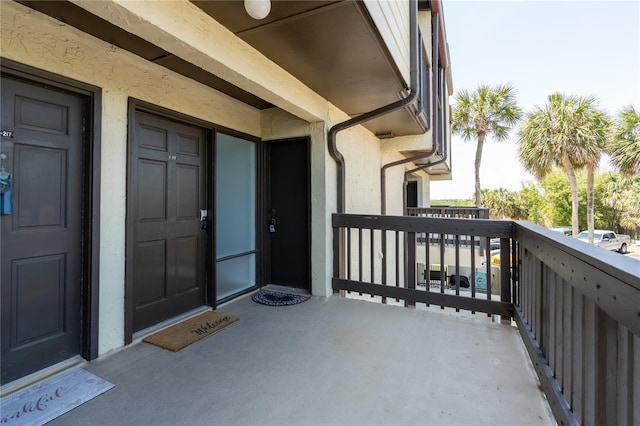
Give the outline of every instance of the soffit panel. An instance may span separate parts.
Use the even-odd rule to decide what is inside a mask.
[[[355,1],[273,0],[271,14],[264,20],[256,21],[247,14],[241,1],[193,1],[194,4],[298,79],[352,117],[398,100],[404,92],[402,79],[378,35],[363,5]],[[256,108],[265,109],[274,105],[164,50],[157,46],[106,21],[67,1],[26,1],[20,3],[75,27],[82,31],[213,88]],[[422,133],[422,129],[413,117],[413,112],[407,108],[362,124],[374,133],[392,133],[397,136]]]
[[[350,115],[360,114],[398,98],[398,93],[404,89],[398,74],[365,14],[357,2],[347,1],[336,2],[326,1],[273,1],[271,13],[264,20],[258,21],[250,17],[245,10],[242,1],[192,1],[200,8],[246,42],[289,72],[319,94]]]
[[[123,49],[217,90],[256,108],[263,109],[273,107],[273,105],[250,93],[190,63],[139,37],[124,30],[72,3],[58,0],[44,1],[40,0],[32,1],[21,0],[17,2],[72,26],[99,39]]]

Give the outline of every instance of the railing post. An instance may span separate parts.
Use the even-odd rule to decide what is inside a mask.
[[[598,345],[598,349],[596,365],[597,385],[597,405],[596,418],[598,424],[609,424],[613,425],[618,424],[617,401],[617,373],[616,364],[618,360],[617,333],[617,323],[608,315],[602,310],[597,308]]]
[[[507,238],[500,238],[500,273],[501,295],[501,301],[509,303],[511,302],[511,264],[512,262],[510,250],[510,240]],[[506,323],[510,323],[511,317],[501,316],[501,322]]]
[[[406,235],[406,254],[407,252],[406,261],[406,275],[405,273],[406,279],[405,286],[409,289],[416,289],[416,269],[417,265],[416,260],[416,232],[407,232]],[[407,302],[405,299],[405,306],[415,307],[415,302]]]
[[[344,263],[342,260],[344,255],[342,251],[343,244],[342,243],[344,238],[343,236],[344,232],[341,228],[334,225],[333,228],[333,277],[338,278],[343,278],[343,273]],[[344,292],[342,291],[339,293],[344,297]]]

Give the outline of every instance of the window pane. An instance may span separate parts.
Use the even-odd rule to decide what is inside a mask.
[[[215,187],[216,191],[216,275],[217,299],[221,300],[256,285],[256,256],[252,253],[256,248],[256,143],[223,134],[217,134],[215,163],[216,167]],[[229,256],[239,256],[226,260],[218,260]]]
[[[256,285],[256,279],[255,254],[248,255],[217,262],[216,267],[217,299],[220,300],[233,295],[241,291],[252,287]]]
[[[256,240],[255,222],[256,218],[256,145],[252,142],[222,134],[218,134],[216,144],[216,248],[217,259],[255,250]]]

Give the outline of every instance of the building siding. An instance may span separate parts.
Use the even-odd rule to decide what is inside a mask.
[[[333,125],[350,117],[315,93],[203,14],[189,2],[155,2],[153,9],[143,2],[129,2],[125,6],[108,1],[80,3],[82,7],[91,7],[93,12],[150,41],[189,60],[278,106],[262,112],[226,95],[93,37],[15,2],[1,1],[2,42],[0,55],[4,58],[99,87],[102,91],[101,142],[100,259],[99,355],[124,346],[126,200],[128,100],[134,98],[192,117],[266,140],[292,137],[309,136],[311,140],[312,260],[312,291],[315,296],[331,296],[332,254],[331,213],[336,210],[336,166],[327,151],[327,131]],[[347,163],[346,213],[376,214],[380,212],[380,169],[383,164],[405,158],[397,152],[383,150],[383,143],[361,125],[339,134],[338,143]],[[393,36],[400,69],[408,75],[408,47],[399,40],[406,39],[400,24],[408,25],[408,2],[378,2],[379,13],[390,14],[387,32]],[[402,184],[405,171],[412,165],[390,169],[387,178],[387,202],[390,214],[402,214]],[[214,37],[217,43],[206,43],[205,37]]]

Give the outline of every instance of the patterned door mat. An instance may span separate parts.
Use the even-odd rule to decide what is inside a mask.
[[[151,335],[143,339],[143,341],[176,352],[187,346],[215,333],[230,324],[238,320],[238,318],[218,312],[212,311],[208,311],[181,322]]]
[[[252,300],[257,303],[269,306],[285,306],[298,304],[309,300],[310,296],[291,294],[268,290],[260,290],[252,296]]]
[[[22,391],[2,399],[0,413],[0,423],[10,425],[42,425],[54,419],[114,387],[114,385],[84,370],[79,368],[37,383]]]

